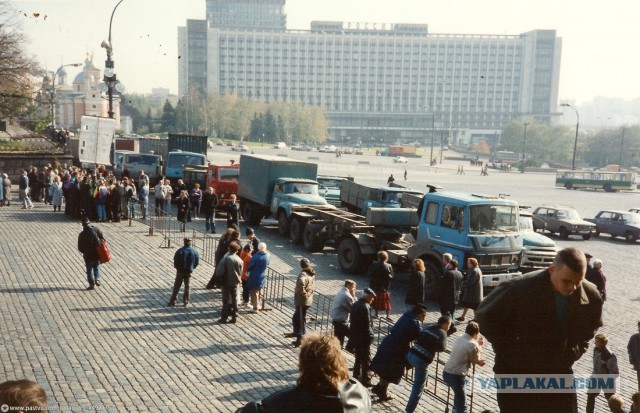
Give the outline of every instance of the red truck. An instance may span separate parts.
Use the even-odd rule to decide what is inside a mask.
[[[230,201],[230,194],[237,194],[238,186],[239,168],[239,164],[233,161],[228,165],[214,165],[210,164],[206,166],[192,165],[185,165],[183,168],[183,180],[189,191],[196,182],[200,183],[203,192],[209,187],[213,187],[218,197],[218,207],[225,210]]]

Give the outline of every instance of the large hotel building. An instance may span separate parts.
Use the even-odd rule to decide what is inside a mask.
[[[266,101],[295,101],[323,108],[329,123],[329,138],[341,141],[430,142],[434,135],[437,141],[474,144],[482,138],[493,144],[498,139],[502,126],[515,120],[534,119],[541,122],[549,121],[557,106],[560,61],[562,41],[553,30],[536,30],[516,35],[437,34],[429,33],[427,24],[384,24],[313,21],[309,30],[286,30],[285,0],[206,0],[207,20],[188,20],[185,27],[179,27],[179,92],[182,97],[192,88],[204,93],[234,93],[247,98]]]

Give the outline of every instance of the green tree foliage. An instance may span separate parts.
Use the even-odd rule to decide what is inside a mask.
[[[163,111],[161,121],[161,127],[162,131],[171,132],[175,132],[176,120],[176,113],[174,108],[171,104],[167,98],[163,107]]]
[[[527,127],[526,148],[527,158],[541,162],[570,162],[573,154],[574,130],[565,126],[536,123],[531,122]],[[523,122],[513,122],[503,128],[500,142],[496,149],[516,152],[521,153],[523,149],[524,137],[524,126]],[[580,149],[577,154],[581,154]]]
[[[586,162],[593,167],[601,167],[612,164],[618,165],[619,163],[623,167],[629,167],[631,166],[640,167],[640,126],[637,125],[624,128],[624,141],[623,138],[623,128],[609,129],[593,134],[584,137],[584,144],[580,147],[584,150],[583,155]]]
[[[209,95],[206,99],[195,91],[191,91],[188,95],[180,99],[175,108],[176,120],[176,130],[212,136],[217,136],[221,138],[244,139],[269,142],[285,141],[289,143],[296,142],[321,142],[326,140],[327,134],[327,123],[322,109],[293,102],[273,102],[268,104],[261,101],[250,100],[233,94],[221,95]]]
[[[36,91],[31,77],[38,75],[41,71],[37,64],[31,59],[26,57],[23,49],[25,41],[22,34],[17,26],[13,21],[12,17],[16,15],[9,1],[0,1],[0,118],[10,118],[25,117],[32,112],[32,99]]]

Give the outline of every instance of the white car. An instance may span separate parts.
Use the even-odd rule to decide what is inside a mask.
[[[235,151],[242,152],[248,152],[248,146],[244,145],[245,144],[240,144],[233,148]]]
[[[406,158],[402,156],[396,156],[393,160],[394,163],[406,163],[408,162],[407,158]]]

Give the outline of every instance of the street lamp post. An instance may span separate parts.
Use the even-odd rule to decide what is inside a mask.
[[[618,172],[621,172],[621,167],[623,154],[623,150],[624,138],[626,128],[622,128],[621,144],[620,149],[619,165]]]
[[[50,93],[51,97],[51,128],[55,130],[55,101],[54,103],[56,91],[55,89],[56,85],[55,81],[58,74],[64,67],[68,67],[70,66],[77,67],[81,66],[81,63],[73,63],[71,64],[61,65],[55,72],[53,76],[52,81]]]
[[[115,113],[113,109],[113,103],[114,89],[120,93],[123,91],[123,86],[117,79],[116,75],[114,72],[114,62],[112,58],[112,51],[113,53],[111,38],[111,31],[113,18],[116,10],[123,0],[120,0],[113,9],[110,20],[109,27],[109,34],[108,41],[103,41],[100,46],[105,49],[107,54],[107,58],[105,62],[105,70],[103,80],[104,83],[99,86],[100,90],[108,93],[108,114],[109,118],[114,118]]]
[[[522,156],[521,173],[525,173],[525,156],[526,146],[527,126],[530,124],[525,122],[524,125],[524,134],[523,145]]]
[[[577,119],[576,125],[576,129],[574,145],[572,164],[572,170],[575,170],[575,163],[576,157],[577,147],[579,128],[579,114],[576,108],[573,106],[567,103],[562,103],[560,106],[573,108],[572,109],[575,111]]]

